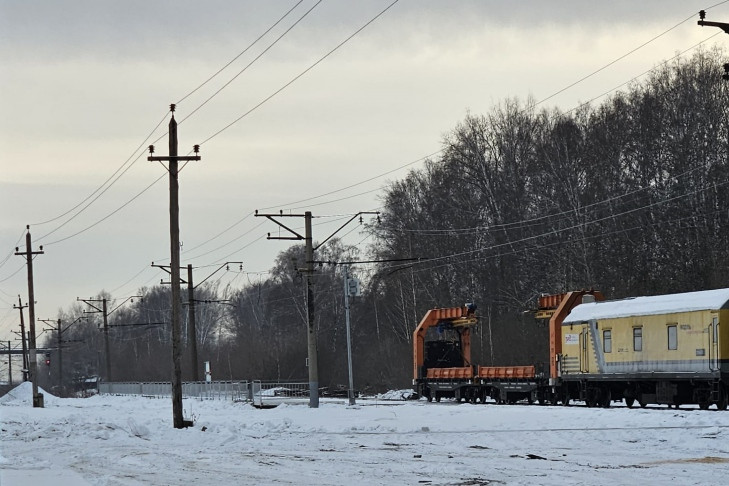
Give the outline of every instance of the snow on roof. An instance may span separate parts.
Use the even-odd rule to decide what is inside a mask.
[[[654,296],[646,296],[599,302],[581,304],[575,307],[565,319],[563,323],[583,322],[593,320],[645,315],[669,314],[705,310],[717,310],[726,307],[729,300],[729,288]]]

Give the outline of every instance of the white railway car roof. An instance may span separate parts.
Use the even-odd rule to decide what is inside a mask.
[[[716,310],[729,307],[729,288],[654,296],[646,296],[629,298],[618,300],[584,303],[576,306],[564,320],[562,324],[613,318],[647,315],[678,313],[705,310]]]

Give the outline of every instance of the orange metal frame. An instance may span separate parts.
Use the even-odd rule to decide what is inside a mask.
[[[416,328],[413,334],[413,379],[423,378],[419,375],[419,371],[424,364],[424,350],[425,336],[428,329],[443,321],[457,321],[461,319],[475,318],[475,312],[465,307],[459,307],[432,309],[427,312]],[[469,367],[471,364],[471,339],[469,327],[465,327],[461,330],[462,352],[465,362]]]
[[[562,354],[561,325],[565,318],[573,308],[582,303],[582,297],[585,295],[593,295],[596,301],[601,301],[605,299],[601,292],[592,290],[588,291],[582,290],[560,294],[545,296],[539,298],[539,305],[540,309],[557,307],[549,320],[550,371],[550,378],[558,378],[558,369],[557,362],[558,356]]]

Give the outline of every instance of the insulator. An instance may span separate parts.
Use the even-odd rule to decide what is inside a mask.
[[[175,111],[176,105],[174,104],[170,104],[170,110],[173,114]]]
[[[154,152],[154,145],[149,145],[148,149],[150,154],[153,154]]]
[[[196,154],[200,153],[199,152],[200,145],[197,144],[193,146],[193,152]]]
[[[700,20],[704,20],[706,15],[706,14],[705,10],[699,10]]]

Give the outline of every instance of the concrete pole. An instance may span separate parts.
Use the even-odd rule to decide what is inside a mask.
[[[8,341],[8,371],[9,375],[8,382],[11,387],[12,387],[13,383],[12,376],[12,354],[10,353],[11,349],[11,341]]]
[[[345,310],[346,330],[347,346],[348,368],[349,388],[348,393],[349,401],[349,405],[355,405],[354,389],[353,382],[352,354],[351,349],[350,315],[349,295],[350,293],[349,280],[349,265],[343,265],[344,279],[344,294]]]
[[[111,356],[109,338],[108,316],[107,307],[107,302],[106,298],[102,298],[102,311],[104,332],[105,350],[105,357],[106,379],[107,382],[112,382],[112,375]]]
[[[200,381],[198,365],[197,338],[196,333],[195,308],[193,278],[193,269],[192,264],[187,264],[188,286],[188,344],[190,353],[192,381]]]
[[[319,404],[319,396],[318,389],[319,385],[318,372],[318,362],[317,339],[315,325],[314,298],[313,289],[313,273],[314,269],[313,256],[312,225],[312,213],[308,210],[305,214],[305,247],[306,269],[307,323],[308,372],[309,376],[310,408],[318,408]]]
[[[57,324],[57,335],[58,357],[58,381],[62,396],[65,396],[65,388],[63,380],[63,374],[62,337],[61,319],[58,319]]]

